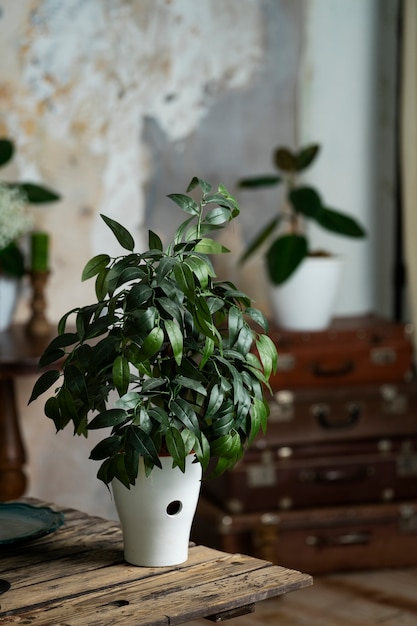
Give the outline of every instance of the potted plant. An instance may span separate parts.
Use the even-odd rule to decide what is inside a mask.
[[[278,147],[273,154],[274,163],[278,173],[240,179],[239,188],[255,189],[267,186],[274,186],[281,183],[285,184],[285,200],[281,211],[265,225],[249,244],[240,260],[244,262],[263,245],[267,246],[265,257],[267,273],[273,287],[272,303],[279,325],[291,328],[318,330],[326,327],[330,320],[341,267],[341,259],[327,252],[311,250],[305,228],[307,220],[312,220],[323,228],[336,234],[354,238],[362,238],[366,235],[363,227],[352,217],[333,208],[327,207],[316,188],[301,183],[299,177],[317,158],[321,147],[317,144],[310,144],[295,152],[285,147]],[[292,296],[298,297],[293,309],[292,305]],[[304,302],[300,302],[299,293],[305,296]],[[325,292],[316,292],[322,284]]]
[[[11,322],[17,301],[21,280],[25,272],[25,263],[24,254],[20,245],[20,240],[23,236],[32,231],[34,225],[32,217],[27,210],[27,204],[35,204],[51,202],[59,200],[59,195],[43,186],[25,182],[2,182],[0,184],[0,324],[0,331],[5,330]],[[10,140],[3,137],[0,141],[0,167],[7,165],[14,155],[14,143]]]
[[[113,259],[106,254],[98,254],[85,265],[82,280],[95,277],[96,302],[69,310],[58,323],[58,335],[47,348],[40,361],[40,366],[64,363],[43,373],[35,384],[30,401],[54,386],[53,395],[46,401],[45,412],[59,431],[72,423],[76,435],[87,436],[92,429],[105,429],[105,437],[92,449],[90,458],[101,462],[97,477],[112,487],[123,530],[126,561],[140,565],[166,565],[186,560],[191,523],[198,496],[202,472],[213,477],[234,466],[260,429],[265,429],[269,410],[264,394],[271,373],[275,371],[277,358],[274,345],[267,335],[266,319],[252,306],[249,298],[232,284],[217,279],[208,255],[226,252],[225,248],[207,235],[238,215],[239,209],[235,200],[222,185],[213,193],[210,183],[194,177],[185,194],[170,194],[170,198],[190,216],[176,230],[174,239],[165,249],[157,233],[149,231],[149,249],[141,253],[134,252],[134,239],[123,226],[106,216],[101,216],[126,251],[125,255]],[[184,482],[190,470],[194,475],[191,502],[186,501]],[[155,533],[166,521],[172,538],[165,544]],[[181,483],[179,496],[170,490],[177,478]],[[156,511],[151,511],[152,503],[145,503],[145,491],[156,504]],[[151,537],[145,537],[145,520],[151,523]],[[126,499],[133,522],[121,508]],[[156,545],[162,552],[162,556],[149,554]],[[74,318],[75,329],[67,329],[67,321]],[[188,194],[199,189],[198,201]],[[146,554],[139,555],[139,540]],[[139,501],[133,502],[140,489]]]

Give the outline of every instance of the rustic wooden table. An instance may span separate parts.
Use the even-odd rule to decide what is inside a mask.
[[[0,596],[0,624],[29,623],[33,626],[81,625],[102,626],[116,624],[120,626],[172,626],[198,618],[205,617],[218,621],[251,612],[257,602],[303,588],[313,584],[309,575],[277,566],[265,561],[239,554],[229,554],[198,545],[190,546],[188,562],[174,567],[150,568],[129,566],[123,559],[121,530],[118,523],[87,515],[72,509],[63,509],[50,505],[56,510],[63,510],[65,523],[54,532],[31,542],[0,546],[0,578],[5,579],[11,584],[10,589]],[[26,498],[24,501],[37,505],[46,504]]]

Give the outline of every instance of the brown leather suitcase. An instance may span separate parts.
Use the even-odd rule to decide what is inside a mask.
[[[362,452],[354,455],[326,456],[325,449],[315,457],[303,458],[274,457],[271,449],[264,450],[259,456],[240,463],[233,469],[219,478],[203,482],[202,493],[222,506],[227,512],[234,513],[261,511],[266,509],[283,510],[330,505],[382,502],[407,499],[417,499],[417,436],[413,439],[392,439],[389,449],[365,453],[366,446],[358,442]]]
[[[413,566],[417,565],[417,501],[413,500],[396,503],[320,508],[296,511],[278,512],[270,511],[231,515],[204,499],[200,498],[191,534],[192,541],[232,553],[245,553],[270,561],[278,565],[314,574],[322,574],[336,571]]]
[[[273,405],[266,434],[258,436],[241,461],[235,467],[216,479],[203,481],[202,492],[231,512],[257,511],[269,508],[276,509],[361,502],[374,502],[417,497],[417,381],[391,386],[368,385],[352,388],[296,390],[277,393],[277,402]]]
[[[286,451],[277,452],[278,456],[282,454],[291,455],[296,454],[299,447],[303,448],[302,455],[306,455],[309,446],[319,446],[332,442],[348,442],[352,440],[379,440],[397,436],[417,435],[417,381],[413,380],[408,383],[366,384],[359,386],[340,386],[326,389],[320,388],[311,388],[277,391],[270,403],[270,412],[266,435],[259,436],[248,453],[268,447],[278,448],[285,447]],[[345,445],[345,454],[350,449]],[[320,453],[319,449],[315,447],[315,453]],[[355,453],[355,446],[350,450]]]
[[[276,345],[278,352],[278,371],[270,380],[273,390],[315,386],[327,386],[361,384],[369,382],[392,382],[408,380],[414,369],[413,341],[413,328],[411,324],[397,323],[372,314],[367,315],[335,318],[329,328],[323,331],[306,332],[282,330],[270,322],[269,335]]]

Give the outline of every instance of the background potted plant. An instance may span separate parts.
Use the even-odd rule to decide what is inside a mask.
[[[21,279],[25,272],[25,258],[20,242],[22,237],[32,231],[34,224],[33,216],[27,211],[27,205],[52,202],[60,199],[59,195],[43,186],[25,182],[2,182],[0,184],[0,331],[5,330],[10,324],[15,308],[18,296]],[[14,143],[10,140],[3,137],[0,141],[0,167],[6,165],[12,158],[14,154]]]
[[[295,152],[285,147],[279,147],[273,151],[273,160],[278,173],[240,179],[239,188],[252,189],[281,184],[285,184],[285,200],[278,214],[266,224],[248,245],[240,260],[244,262],[261,247],[266,246],[265,258],[268,277],[273,287],[272,294],[272,304],[278,323],[282,326],[292,328],[318,330],[326,327],[330,320],[340,274],[341,260],[328,252],[311,250],[306,231],[306,220],[312,220],[323,228],[336,234],[354,238],[362,238],[366,235],[363,227],[352,217],[336,209],[327,207],[318,191],[314,187],[302,184],[299,179],[300,174],[312,165],[319,153],[320,148],[319,144],[310,144]],[[299,300],[299,294],[304,294],[304,302]],[[317,291],[321,286],[325,287],[323,293]],[[296,301],[293,309],[292,300],[295,295]]]
[[[267,333],[265,316],[251,306],[250,299],[232,284],[216,278],[209,255],[226,252],[225,248],[207,235],[238,215],[239,209],[235,200],[222,185],[213,193],[210,183],[194,177],[186,192],[200,189],[199,200],[185,194],[170,194],[170,198],[190,216],[176,230],[174,239],[165,249],[157,234],[149,231],[149,250],[136,254],[132,236],[122,225],[103,215],[103,219],[127,253],[114,259],[102,253],[89,260],[83,272],[83,280],[95,277],[96,303],[72,309],[59,322],[58,335],[49,345],[40,361],[42,367],[65,359],[62,367],[41,374],[33,389],[31,401],[53,386],[55,392],[45,403],[45,412],[59,430],[72,423],[75,434],[87,436],[92,429],[105,429],[105,437],[92,449],[90,458],[102,462],[97,477],[112,487],[123,529],[126,560],[137,565],[167,565],[186,560],[191,523],[197,501],[202,471],[214,477],[231,467],[239,460],[260,429],[265,429],[269,410],[264,394],[270,376],[276,369],[276,350]],[[195,479],[190,502],[186,499],[184,481],[190,469]],[[157,536],[157,531],[166,521],[170,536],[167,544]],[[175,478],[181,481],[179,496],[170,491]],[[75,317],[75,330],[67,330],[67,321]],[[145,522],[151,522],[150,537],[145,534]],[[145,493],[151,492],[151,503],[145,503]],[[151,548],[158,547],[160,553],[151,555]],[[128,512],[121,510],[128,499]]]

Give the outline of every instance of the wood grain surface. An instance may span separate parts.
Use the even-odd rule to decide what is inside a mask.
[[[180,624],[197,618],[215,616],[219,619],[247,607],[251,611],[254,603],[311,585],[313,580],[308,575],[241,554],[229,554],[198,545],[190,546],[188,561],[175,567],[155,568],[135,567],[124,562],[121,530],[117,523],[89,516],[71,509],[64,509],[65,524],[55,532],[33,542],[0,547],[0,577],[11,582],[11,589],[0,597],[0,624],[27,623],[36,626],[66,625],[101,626],[114,623],[120,626]]]

